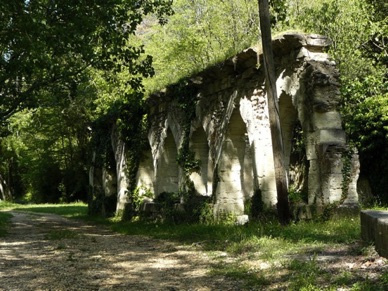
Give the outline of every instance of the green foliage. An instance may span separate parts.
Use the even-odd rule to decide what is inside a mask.
[[[132,201],[135,213],[139,213],[140,209],[141,206],[144,200],[144,199],[148,198],[150,199],[154,198],[154,193],[152,193],[150,189],[143,186],[141,186],[134,189],[132,196]]]
[[[2,33],[0,39],[1,52],[0,83],[2,90],[2,101],[0,105],[0,120],[3,121],[20,108],[29,108],[39,106],[41,91],[60,86],[69,83],[88,67],[109,71],[118,72],[128,70],[133,76],[128,80],[128,84],[136,90],[140,89],[139,75],[148,76],[153,74],[150,57],[140,58],[144,51],[142,47],[133,46],[125,41],[135,33],[137,25],[142,22],[144,15],[155,13],[161,22],[165,22],[164,16],[172,13],[170,0],[148,0],[135,4],[131,1],[118,0],[76,1],[48,1],[44,0],[28,1],[11,1],[2,0],[0,4],[1,18],[0,25]]]
[[[100,97],[94,100],[94,104],[97,106],[96,111],[97,115],[92,124],[93,132],[91,144],[91,148],[95,151],[95,166],[104,168],[116,172],[115,159],[112,148],[112,130],[117,131],[117,136],[126,143],[126,174],[130,182],[128,193],[131,203],[125,212],[131,217],[137,212],[135,187],[134,183],[137,171],[147,139],[146,131],[148,127],[145,111],[142,92],[137,92],[126,86],[126,80],[127,74],[120,74],[115,76],[115,81],[112,83],[118,86],[112,88],[112,84],[100,79],[97,88]],[[102,213],[105,205],[109,205],[114,201],[109,201],[104,197],[104,193],[93,193],[94,197],[89,198],[94,207],[92,213]]]
[[[12,202],[6,201],[1,200],[0,203],[0,210],[6,210],[11,208],[18,204],[16,204]]]
[[[97,149],[103,163],[110,164],[111,158],[108,149],[110,133],[107,132],[117,120],[120,128],[120,118],[127,118],[128,106],[137,107],[128,111],[137,113],[142,97],[142,78],[151,76],[154,72],[151,66],[152,58],[145,55],[143,47],[134,35],[137,27],[142,21],[144,16],[152,14],[161,23],[167,22],[164,17],[172,13],[170,0],[145,1],[135,4],[131,1],[115,0],[91,2],[86,0],[65,2],[38,0],[34,1],[0,1],[1,15],[0,25],[2,33],[0,37],[0,78],[1,96],[0,109],[1,135],[13,135],[1,141],[0,173],[10,182],[12,192],[17,199],[28,193],[28,198],[37,202],[50,202],[82,200],[86,201],[88,192],[87,169],[92,158],[89,146],[91,128],[94,136],[100,135],[91,142]],[[138,125],[137,114],[129,120]],[[126,125],[121,131],[133,130]],[[136,168],[136,161],[130,164],[132,168]],[[131,133],[126,133],[126,138],[131,137]],[[3,126],[8,124],[8,129],[4,130]],[[11,117],[20,111],[16,118]]]
[[[355,143],[359,150],[361,166],[361,175],[365,176],[369,179],[374,195],[380,198],[383,203],[388,203],[387,181],[384,177],[388,170],[387,164],[388,154],[387,146],[388,144],[388,93],[384,95],[369,95],[371,97],[364,98],[368,95],[362,95],[366,88],[371,88],[371,84],[367,84],[367,78],[356,92],[360,94],[359,97],[362,102],[358,102],[348,109],[345,113],[345,117],[348,121],[346,127],[350,136]]]
[[[154,57],[154,65],[156,74],[153,79],[147,80],[145,84],[148,92],[159,90],[169,84],[175,83],[182,79],[202,70],[212,64],[219,62],[254,43],[258,38],[259,24],[257,4],[255,1],[240,1],[228,0],[224,1],[212,0],[196,0],[192,1],[178,0],[173,3],[174,14],[165,26],[156,28],[152,25],[145,30],[142,36],[146,44],[144,49]],[[163,42],[163,49],[159,46]]]
[[[155,199],[156,204],[157,203],[158,209],[158,213],[160,216],[160,220],[163,222],[172,223],[176,223],[181,222],[183,209],[179,208],[180,202],[180,195],[179,193],[169,192],[161,192]]]
[[[271,24],[274,29],[278,24],[283,23],[288,21],[287,13],[288,7],[289,5],[287,0],[269,0],[270,13],[271,17]]]
[[[9,131],[13,134],[2,140],[3,147],[10,154],[3,156],[0,160],[0,164],[7,165],[10,161],[14,164],[13,168],[4,169],[8,175],[14,175],[16,169],[18,177],[13,178],[12,185],[15,198],[20,200],[27,192],[31,193],[30,198],[36,202],[57,202],[61,200],[65,202],[80,200],[86,200],[87,188],[87,174],[85,170],[85,166],[89,157],[87,153],[88,131],[88,113],[86,109],[77,107],[85,96],[78,96],[78,98],[70,102],[64,108],[42,102],[42,107],[35,110],[26,110],[18,113],[9,119]]]
[[[214,223],[214,215],[213,204],[211,203],[206,202],[202,204],[200,209],[199,212],[199,223],[205,225],[210,225]]]
[[[197,95],[198,93],[192,83],[185,79],[182,79],[176,84],[170,86],[169,89],[171,95],[174,96],[179,108],[182,112],[182,118],[181,122],[183,129],[183,140],[180,148],[178,153],[177,162],[179,166],[183,169],[186,179],[189,179],[189,175],[194,171],[199,170],[200,166],[200,161],[195,158],[195,153],[190,150],[190,143],[189,145],[190,137],[191,123],[195,116],[195,106],[197,99]]]
[[[289,201],[292,203],[307,203],[308,197],[306,192],[301,192],[294,189],[290,188],[288,198],[289,196]]]

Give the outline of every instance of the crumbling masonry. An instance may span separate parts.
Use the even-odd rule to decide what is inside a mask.
[[[242,216],[245,204],[259,189],[264,206],[274,206],[277,200],[273,158],[266,94],[264,88],[264,76],[260,53],[254,47],[249,49],[188,79],[186,84],[193,93],[195,114],[190,123],[189,138],[190,149],[200,162],[200,169],[190,175],[197,195],[213,197],[215,213],[226,211]],[[337,202],[341,204],[358,204],[358,198],[356,186],[359,170],[357,154],[349,150],[337,107],[340,100],[339,87],[339,76],[335,63],[324,51],[330,44],[328,38],[318,35],[286,34],[273,40],[281,125],[285,154],[285,163],[289,176],[289,185],[296,191],[305,191],[308,195],[307,204],[324,205]],[[96,179],[107,195],[117,195],[117,211],[123,210],[129,200],[126,189],[129,183],[135,182],[137,187],[148,190],[158,195],[163,192],[178,192],[184,180],[183,170],[177,164],[178,153],[188,132],[185,128],[186,113],[174,95],[176,90],[168,89],[150,97],[148,115],[150,126],[148,137],[149,143],[140,162],[136,181],[129,181],[125,174],[125,145],[116,132],[112,131],[112,142],[116,163],[115,173],[91,170],[92,186],[96,186]],[[303,150],[299,163],[295,162],[295,132],[302,133],[298,143]]]

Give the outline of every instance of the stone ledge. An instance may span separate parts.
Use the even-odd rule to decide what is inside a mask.
[[[360,216],[361,220],[361,236],[364,241],[369,242],[374,242],[376,250],[381,256],[388,258],[388,211],[365,210],[361,212]]]

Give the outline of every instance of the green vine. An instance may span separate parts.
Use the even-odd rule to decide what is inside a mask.
[[[121,136],[126,144],[126,175],[129,182],[127,195],[129,196],[130,203],[122,215],[122,220],[130,220],[138,213],[139,203],[138,191],[136,191],[136,177],[141,159],[147,142],[146,136],[147,136],[146,132],[148,127],[147,117],[142,100],[136,99],[135,100],[124,103],[121,106],[120,114],[116,122]]]
[[[140,211],[140,208],[145,199],[148,198],[152,199],[154,197],[154,193],[148,188],[144,186],[140,186],[135,188],[132,194],[132,202],[134,207],[134,211],[137,213],[141,212]]]
[[[181,113],[181,122],[183,129],[182,143],[178,152],[177,163],[182,169],[184,174],[182,187],[179,192],[180,196],[183,197],[186,216],[184,220],[190,222],[199,222],[208,223],[211,221],[210,216],[212,216],[211,206],[209,202],[209,197],[204,197],[196,195],[194,185],[190,178],[191,173],[199,171],[201,166],[201,161],[195,158],[195,153],[190,148],[190,137],[192,121],[195,119],[196,113],[195,111],[197,98],[197,90],[194,85],[187,80],[183,80],[170,88],[171,94],[176,100],[178,108]]]
[[[126,143],[126,175],[130,183],[127,193],[131,202],[122,213],[116,213],[119,219],[130,219],[136,212],[137,202],[135,183],[137,171],[146,141],[147,120],[145,108],[141,93],[129,94],[124,98],[112,104],[107,113],[95,121],[93,128],[93,133],[92,146],[96,153],[95,166],[110,169],[115,172],[115,164],[114,155],[112,150],[111,131],[114,125],[116,125],[120,138]],[[96,212],[96,214],[103,213],[106,206],[106,199],[102,188],[99,193],[91,193],[89,200]],[[109,203],[115,205],[117,201],[110,201]]]
[[[345,150],[342,154],[342,160],[343,164],[342,173],[342,177],[343,177],[341,185],[342,190],[342,194],[341,198],[340,203],[341,204],[345,201],[348,195],[349,187],[349,185],[351,181],[351,174],[352,158],[354,153],[354,149],[350,147]]]
[[[195,159],[195,153],[190,150],[190,135],[191,123],[195,116],[195,103],[197,99],[197,91],[193,85],[189,84],[187,80],[184,80],[171,88],[172,94],[176,99],[179,108],[182,112],[183,136],[183,140],[178,152],[177,162],[179,166],[183,169],[185,176],[185,180],[189,179],[190,174],[194,171],[198,171],[200,168],[200,160]]]

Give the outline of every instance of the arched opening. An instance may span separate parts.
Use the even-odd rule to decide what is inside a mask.
[[[164,192],[178,192],[178,178],[179,172],[177,162],[177,149],[175,141],[172,133],[170,129],[168,129],[166,137],[164,141],[164,144],[159,160],[157,178],[157,194]]]
[[[136,186],[139,190],[139,194],[142,195],[147,191],[154,193],[154,168],[151,148],[148,143],[146,147],[143,151],[140,160],[138,170],[136,178]]]
[[[231,212],[237,214],[242,214],[244,210],[244,200],[245,192],[253,192],[253,177],[251,155],[251,149],[248,142],[246,125],[242,119],[239,110],[235,109],[230,119],[228,128],[223,145],[222,151],[218,166],[218,173],[219,181],[217,187],[217,200],[216,211],[220,212],[221,211]]]
[[[291,150],[292,150],[292,142],[294,135],[294,130],[297,120],[297,111],[292,102],[292,96],[282,93],[279,99],[279,115],[281,128],[282,136],[284,151],[284,161],[285,167],[287,171],[289,170]]]
[[[199,127],[192,135],[190,142],[190,148],[195,154],[195,159],[200,160],[200,168],[198,172],[194,172],[190,175],[190,179],[193,181],[196,192],[201,195],[208,195],[208,175],[209,159],[208,161],[209,153],[209,148],[207,140],[206,134],[202,127]]]
[[[285,169],[287,170],[288,186],[296,196],[294,198],[307,202],[307,187],[308,163],[304,146],[302,125],[298,119],[298,113],[292,102],[292,97],[282,92],[279,102],[280,118],[283,142],[284,150],[284,161]]]

